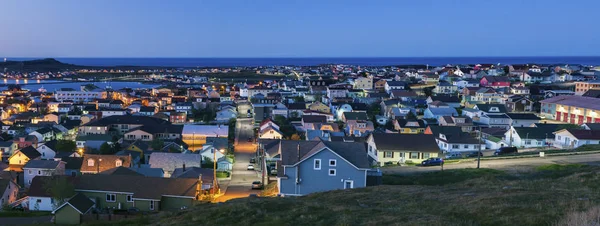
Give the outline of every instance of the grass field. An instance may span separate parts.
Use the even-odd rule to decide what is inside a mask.
[[[203,204],[181,212],[165,213],[138,219],[120,222],[119,225],[319,225],[598,225],[600,190],[600,168],[586,165],[544,165],[525,172],[512,173],[488,169],[469,169],[451,170],[403,176],[392,176],[384,175],[384,185],[359,189],[334,191],[314,194],[303,197],[271,198],[250,198],[234,200],[219,204]],[[595,220],[595,224],[588,223]]]

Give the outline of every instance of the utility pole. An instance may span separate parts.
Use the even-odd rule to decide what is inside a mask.
[[[481,126],[479,126],[479,137],[478,142],[479,144],[477,152],[477,169],[481,168],[480,167],[481,154],[482,154],[481,150],[481,146],[482,136]]]
[[[265,150],[264,148],[261,150],[259,149],[261,156],[261,160],[262,168],[261,166],[262,172],[262,181],[263,189],[265,186],[265,171],[267,170],[266,163],[265,154]]]

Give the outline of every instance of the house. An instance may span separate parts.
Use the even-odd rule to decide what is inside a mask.
[[[19,188],[18,184],[11,178],[1,178],[0,176],[0,211],[5,206],[16,201],[17,201],[18,196]]]
[[[434,93],[439,94],[452,94],[458,92],[458,87],[444,80],[440,80],[439,82],[433,90]]]
[[[308,108],[309,110],[321,112],[326,113],[330,113],[331,111],[330,107],[326,105],[319,101],[317,101],[310,104],[309,104]]]
[[[236,110],[230,108],[226,108],[216,112],[216,121],[219,122],[223,123],[225,122],[229,122],[229,120],[237,117],[237,111],[234,111]]]
[[[446,104],[450,107],[453,108],[457,108],[461,107],[461,100],[458,96],[454,95],[436,95],[434,96],[430,96],[426,99],[426,103],[429,104],[436,101],[442,102]]]
[[[196,178],[169,178],[147,177],[136,175],[117,175],[95,174],[85,174],[72,179],[75,188],[75,192],[83,194],[95,203],[95,207],[99,209],[105,208],[126,210],[134,207],[140,211],[147,212],[185,209],[193,206],[204,191],[200,187],[201,182]]]
[[[45,160],[55,159],[54,158],[58,150],[56,150],[56,145],[58,141],[56,140],[53,140],[40,144],[36,150],[43,155],[40,157]],[[73,151],[71,150],[62,150],[65,151]]]
[[[176,168],[171,176],[171,178],[182,178],[201,179],[202,183],[202,190],[207,190],[212,188],[213,187],[214,179],[214,172],[212,168],[189,167],[185,167],[185,165],[181,168]]]
[[[103,134],[92,134],[94,135],[77,136],[76,141],[76,147],[79,149],[90,150],[94,149],[95,150],[99,150],[102,144],[107,143],[112,146],[112,136],[107,134],[101,135]]]
[[[474,124],[471,118],[463,116],[443,116],[439,118],[438,123],[441,126],[455,126],[460,127],[463,132],[469,132],[473,131]]]
[[[383,79],[379,79],[381,80],[377,80],[374,84],[374,89],[378,91],[384,91],[387,89],[385,89],[387,82],[387,80]]]
[[[368,116],[367,116],[366,112],[344,112],[341,119],[342,121],[347,122],[350,120],[368,120]]]
[[[318,115],[303,115],[301,119],[301,124],[303,129],[306,130],[310,129],[314,129],[316,128],[316,124],[326,123],[327,122],[327,118],[326,116]]]
[[[495,88],[510,87],[510,81],[508,77],[504,76],[484,76],[480,81],[480,86],[483,87],[491,87]]]
[[[195,125],[185,124],[181,133],[182,140],[189,146],[190,150],[195,150],[199,148],[202,144],[206,143],[208,137],[217,137],[228,138],[229,127],[225,125]]]
[[[368,154],[377,164],[382,166],[389,163],[397,164],[410,163],[419,163],[423,160],[433,157],[437,157],[440,150],[437,145],[433,135],[421,134],[407,134],[385,133],[372,133],[367,139]]]
[[[447,129],[453,127],[434,127],[440,129],[432,133],[436,136],[436,142],[438,146],[444,153],[469,152],[477,151],[486,148],[483,146],[481,146],[481,142],[477,139],[473,137],[467,132],[463,132],[461,128],[459,128],[452,130]]]
[[[184,163],[187,167],[201,167],[202,155],[197,154],[175,153],[171,153],[155,152],[150,155],[148,163],[151,168],[159,168],[163,169],[164,173],[164,177],[170,177],[176,168],[183,167]]]
[[[82,215],[87,214],[92,210],[96,203],[82,193],[77,193],[63,204],[51,212],[54,214],[55,219],[54,223],[62,225],[67,225],[82,224]]]
[[[424,120],[412,119],[396,119],[392,121],[394,125],[394,129],[398,131],[402,134],[420,134],[424,133],[426,126],[426,124]]]
[[[64,157],[57,161],[60,161],[65,162],[65,171],[64,175],[68,175],[73,176],[81,175],[81,167],[83,163],[83,157],[78,156],[75,156],[71,157]]]
[[[553,131],[549,131],[545,128],[533,127],[529,127],[511,126],[511,128],[505,133],[504,138],[505,141],[509,146],[513,146],[523,148],[534,148],[545,147],[555,139],[555,134],[554,136]]]
[[[384,88],[384,89],[388,94],[393,90],[402,90],[406,89],[406,83],[401,81],[386,81]]]
[[[29,188],[31,184],[33,179],[37,176],[44,176],[61,175],[65,175],[65,162],[60,161],[44,160],[30,160],[23,166],[24,178],[24,184],[26,188]]]
[[[438,120],[440,117],[447,116],[458,116],[458,113],[455,108],[445,107],[430,108],[432,107],[425,109],[423,118],[428,119],[434,119]]]
[[[600,131],[592,130],[565,129],[554,132],[555,136],[555,139],[553,143],[554,147],[561,148],[575,148],[579,147],[583,145],[592,144],[600,144]]]
[[[278,194],[285,196],[298,196],[305,195],[316,192],[320,192],[341,189],[347,189],[367,187],[367,172],[370,171],[368,159],[365,146],[359,143],[349,142],[340,142],[320,141],[315,145],[302,145],[298,143],[296,148],[286,149],[281,149],[281,160],[276,162],[277,176]]]
[[[104,155],[88,154],[83,156],[83,162],[79,171],[83,174],[94,174],[114,168],[119,167],[132,167],[132,156]]]
[[[42,128],[28,134],[31,135],[36,136],[38,141],[49,141],[54,139],[54,130],[50,127],[46,127]]]
[[[209,159],[209,160],[214,162],[215,160],[214,161],[215,155],[217,160],[217,161],[225,156],[226,150],[218,145],[213,146],[212,144],[205,144],[202,149],[198,151],[202,158],[202,162],[205,159]]]
[[[517,127],[530,127],[532,124],[540,122],[541,118],[536,115],[532,113],[509,113],[505,114],[511,119],[510,125]]]
[[[0,141],[0,162],[5,160],[9,158],[13,153],[14,151],[18,149],[18,144],[12,141]]]
[[[31,146],[29,146],[16,151],[15,151],[11,157],[9,157],[9,162],[10,170],[19,172],[22,171],[22,168],[28,161],[33,160],[37,160],[41,159],[41,155],[36,149]]]
[[[356,89],[366,89],[368,90],[373,89],[373,77],[371,76],[364,77],[360,76],[354,80],[354,83],[353,88]]]
[[[355,120],[351,119],[353,120],[347,120],[345,130],[346,128],[346,135],[360,137],[373,131],[375,130],[374,125],[372,121],[364,120]]]
[[[529,112],[533,111],[533,108],[534,102],[532,101],[528,98],[524,96],[518,96],[514,96],[508,97],[506,101],[505,102],[507,110],[511,112]]]
[[[284,137],[282,132],[278,129],[280,127],[269,126],[262,129],[259,132],[259,138],[262,139],[281,139]]]
[[[542,115],[545,116],[552,116],[553,110],[555,113],[553,118],[556,120],[573,124],[596,123],[600,122],[600,98],[586,97],[574,95],[565,95],[546,99],[541,101]]]

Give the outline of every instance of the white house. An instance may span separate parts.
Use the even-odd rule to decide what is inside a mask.
[[[205,144],[204,146],[203,144],[202,150],[199,151],[199,153],[202,157],[202,159],[209,158],[207,159],[211,159],[211,161],[214,161],[215,153],[214,154],[215,148],[211,145],[213,144]],[[226,155],[220,151],[222,150],[217,150],[216,153],[216,159],[218,160]]]
[[[600,144],[600,131],[591,130],[569,129],[564,129],[559,131],[554,132],[555,135],[554,146],[558,148],[576,148],[588,144]]]
[[[42,154],[41,159],[45,160],[49,160],[53,159],[56,154],[56,152],[59,150],[55,150],[55,146],[57,142],[57,140],[53,140],[44,143],[38,146],[36,150]],[[67,150],[62,150],[65,151]]]
[[[34,177],[41,176],[64,175],[65,167],[65,163],[61,161],[43,160],[29,160],[23,168],[24,178],[24,185],[28,188],[31,184]]]
[[[440,133],[436,139],[438,146],[444,153],[453,152],[472,152],[485,149],[485,145],[480,145],[479,140],[469,135],[468,133],[463,132],[461,133],[456,133],[448,134]]]
[[[233,118],[236,118],[237,116],[237,112],[234,110],[230,108],[226,108],[226,109],[221,110],[216,113],[216,121],[221,122],[226,122]]]
[[[550,131],[546,131],[545,129],[536,127],[517,127],[513,126],[504,134],[504,141],[510,146],[520,147],[525,148],[532,148],[545,147],[548,143],[548,139],[554,139],[554,134]]]

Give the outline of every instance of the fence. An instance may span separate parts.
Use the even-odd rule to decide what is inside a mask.
[[[112,214],[84,214],[86,215],[82,215],[81,220],[82,223],[87,223],[97,221],[116,221],[124,219],[137,217],[138,215],[120,215]]]

